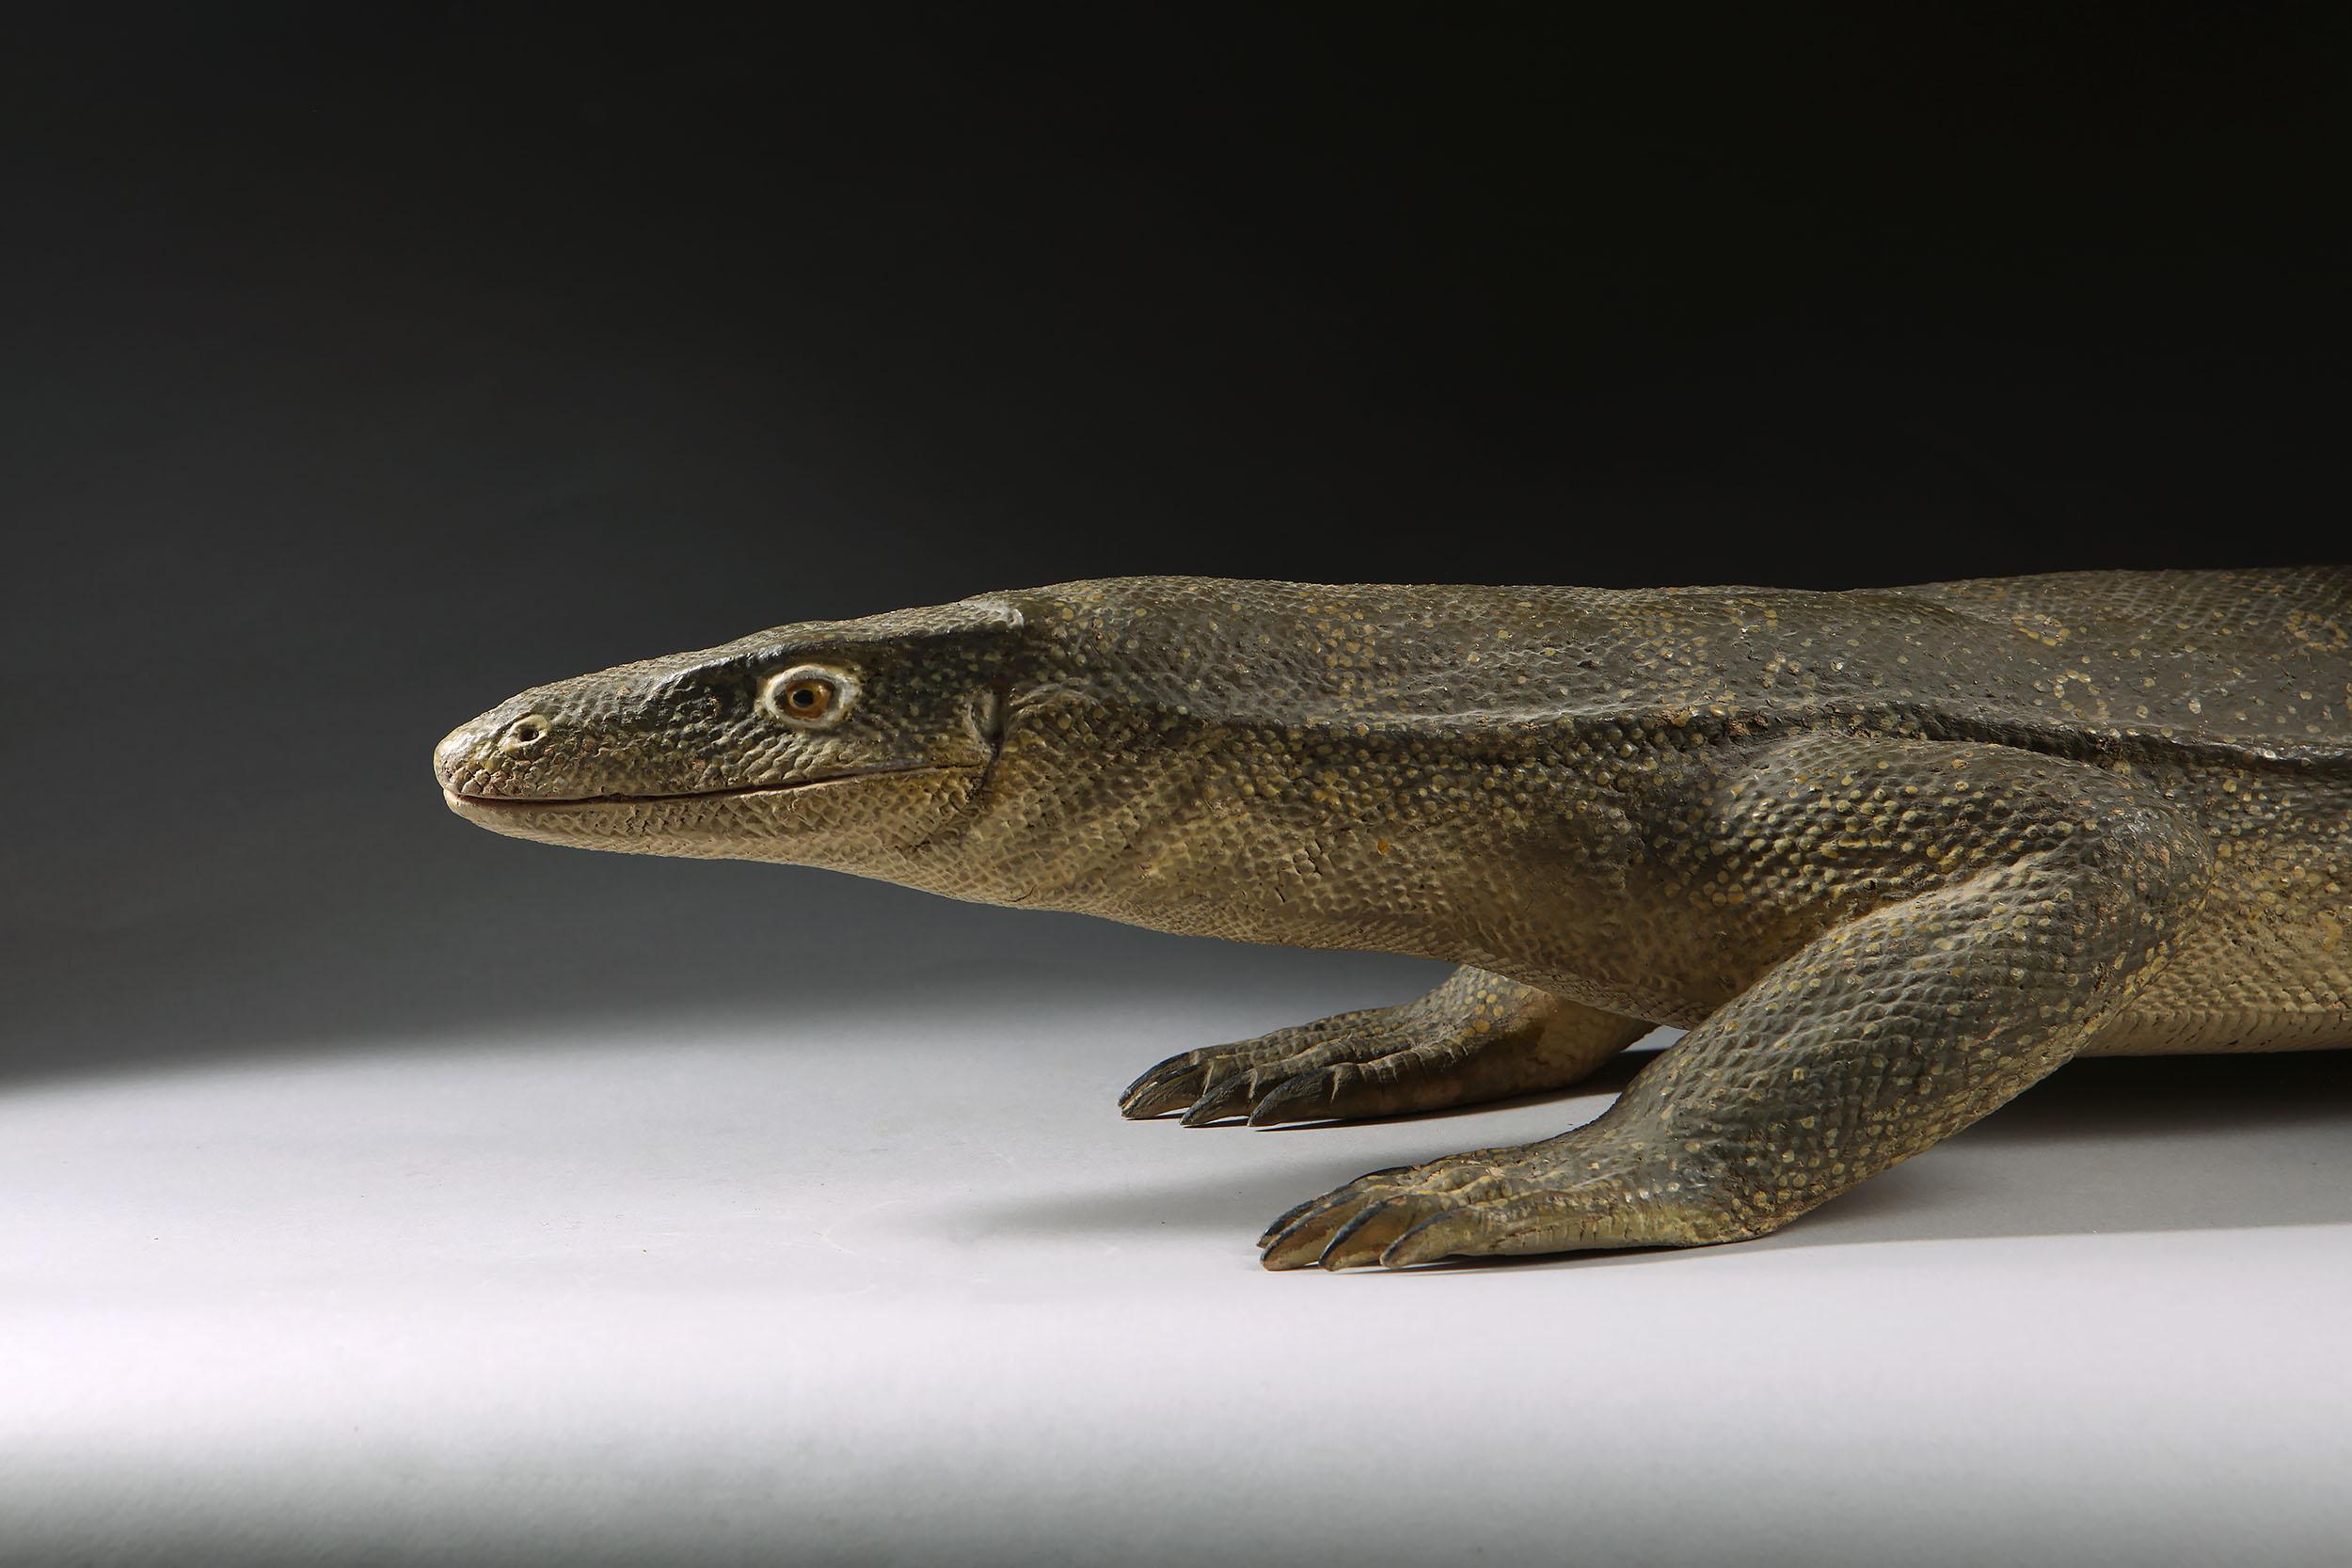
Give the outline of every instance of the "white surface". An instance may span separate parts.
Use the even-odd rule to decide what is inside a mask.
[[[1598,1110],[1597,1098],[1380,1125],[1262,1132],[1120,1122],[1111,1095],[1165,1052],[1303,1016],[1236,997],[1146,1006],[997,996],[891,1005],[858,1022],[687,1021],[558,1043],[516,1037],[23,1085],[0,1093],[0,1555],[13,1562],[1073,1562],[1561,1560],[1659,1564],[2344,1562],[2352,1536],[2352,1114],[2340,1070],[2299,1079],[2331,1092],[2235,1101],[2215,1118],[2157,1091],[2115,1113],[2064,1078],[1981,1128],[1769,1241],[1735,1248],[1383,1275],[1263,1274],[1249,1243],[1273,1213],[1367,1168],[1554,1132]]]

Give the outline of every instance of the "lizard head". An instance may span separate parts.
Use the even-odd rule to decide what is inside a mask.
[[[538,841],[655,854],[775,860],[923,883],[952,827],[969,811],[1000,748],[1003,714],[1024,641],[1025,618],[1008,599],[991,597],[849,621],[786,626],[709,649],[628,664],[524,691],[454,730],[437,747],[434,768],[451,810],[492,831]]]

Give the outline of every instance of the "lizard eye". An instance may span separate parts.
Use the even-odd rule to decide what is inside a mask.
[[[854,684],[843,673],[815,667],[799,667],[771,677],[763,689],[762,705],[771,716],[803,726],[825,725],[838,719],[847,708],[854,692]]]

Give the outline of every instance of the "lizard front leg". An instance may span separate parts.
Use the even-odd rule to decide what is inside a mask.
[[[1569,1086],[1651,1030],[1650,1023],[1600,1011],[1501,976],[1465,966],[1429,994],[1400,1006],[1343,1013],[1236,1043],[1178,1053],[1145,1072],[1121,1095],[1121,1114],[1139,1119],[1185,1106],[1184,1126],[1201,1126],[1226,1117],[1246,1117],[1252,1126],[1322,1118],[1379,1117],[1423,1112]]]
[[[1614,1106],[1588,1127],[1528,1147],[1482,1150],[1370,1175],[1281,1216],[1263,1239],[1266,1267],[1407,1265],[1458,1254],[1522,1254],[1599,1247],[1702,1244],[1758,1236],[1971,1123],[2053,1069],[2123,1006],[2161,956],[2168,936],[2202,897],[2211,855],[2159,799],[2115,773],[2003,748],[1839,738],[1808,739],[1772,756],[1718,803],[1718,837],[1755,849],[1752,859],[1727,855],[1708,883],[1788,911],[1808,907],[1829,888],[1831,924],[1751,983],[1634,1080]]]

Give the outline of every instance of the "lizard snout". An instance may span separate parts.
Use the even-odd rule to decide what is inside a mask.
[[[478,719],[453,729],[438,742],[434,751],[434,771],[437,781],[446,792],[463,795],[478,774],[477,759],[482,750],[484,720]]]
[[[463,796],[492,797],[501,794],[500,782],[516,766],[545,748],[556,727],[548,716],[535,708],[516,714],[510,704],[461,725],[440,739],[434,752],[434,774],[445,792]]]

